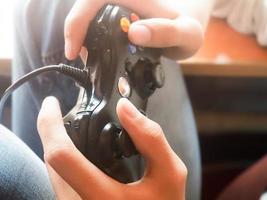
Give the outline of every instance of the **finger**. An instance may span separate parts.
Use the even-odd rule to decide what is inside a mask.
[[[90,23],[96,15],[98,11],[104,4],[109,3],[120,5],[128,8],[134,11],[140,15],[146,17],[158,17],[175,18],[178,16],[177,12],[172,5],[172,1],[167,2],[160,0],[145,0],[147,1],[139,0],[104,0],[77,0],[72,8],[65,21],[64,31],[65,39],[65,54],[68,59],[72,60],[77,57],[82,46]]]
[[[141,46],[154,47],[168,47],[165,52],[166,56],[176,59],[180,59],[188,57],[193,55],[200,47],[202,43],[203,39],[203,33],[202,28],[198,21],[188,17],[181,16],[174,20],[171,19],[157,18],[150,19],[137,21],[130,26],[129,33],[129,38],[133,43]]]
[[[38,129],[44,149],[45,156],[45,160],[56,172],[60,176],[83,198],[87,198],[91,197],[100,192],[104,193],[107,188],[110,189],[111,187],[112,179],[107,176],[95,166],[84,157],[75,147],[68,136],[64,127],[59,105],[56,99],[52,97],[47,97],[44,101],[38,117]]]
[[[44,153],[48,153],[53,150],[59,148],[63,146],[66,148],[75,149],[75,147],[73,143],[66,133],[66,131],[63,123],[62,116],[60,109],[59,104],[56,98],[52,97],[48,97],[44,99],[41,109],[38,116],[37,122],[37,126],[44,150]]]
[[[137,148],[140,153],[144,156],[148,163],[154,166],[154,167],[167,168],[171,165],[173,165],[173,160],[177,158],[174,152],[173,152],[166,139],[161,128],[158,124],[153,121],[149,119],[139,112],[129,100],[125,98],[119,100],[117,107],[117,113],[119,118],[122,125],[127,131]]]
[[[65,54],[67,58],[71,60],[75,59],[78,55],[80,51],[86,34],[90,23],[93,19],[97,13],[100,8],[104,5],[105,1],[101,0],[77,0],[69,13],[66,18],[64,27],[65,47]]]

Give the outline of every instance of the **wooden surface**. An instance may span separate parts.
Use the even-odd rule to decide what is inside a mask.
[[[262,47],[257,43],[256,38],[252,35],[246,35],[239,33],[232,28],[227,24],[225,20],[220,19],[212,18],[207,28],[204,43],[202,47],[196,55],[189,59],[181,62],[182,67],[185,75],[193,75],[224,76],[262,76],[267,77],[267,47]]]
[[[206,60],[207,61],[197,61],[187,62],[181,63],[182,68],[184,75],[193,76],[212,76],[231,77],[259,77],[263,78],[267,77],[267,62],[251,62],[253,61],[246,62],[234,61],[226,63],[218,63]]]
[[[267,129],[267,117],[265,114],[245,113],[230,113],[224,112],[226,113],[218,112],[195,112],[195,115],[196,121],[198,125],[198,130],[205,134],[218,134],[218,132],[224,133],[224,134],[244,131],[248,133],[261,132],[265,134]]]
[[[227,24],[225,20],[220,19],[212,18],[207,28],[204,44],[200,50],[192,59],[195,60],[204,58],[205,59],[215,60],[218,56],[223,55],[229,57],[229,59],[237,61],[263,61],[267,62],[267,48],[264,48],[258,45],[256,38],[252,35],[248,35],[242,34],[236,31]]]

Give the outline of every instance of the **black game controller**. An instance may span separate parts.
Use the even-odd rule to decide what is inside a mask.
[[[84,45],[88,51],[88,58],[86,63],[86,67],[90,74],[90,81],[87,88],[81,88],[80,94],[76,105],[64,118],[65,126],[69,135],[78,149],[92,162],[107,174],[121,182],[131,182],[141,177],[143,172],[137,173],[132,170],[133,166],[130,162],[134,156],[134,162],[140,162],[140,156],[137,152],[133,144],[125,130],[121,127],[116,112],[116,104],[121,97],[128,98],[141,112],[145,113],[148,98],[152,95],[156,88],[162,87],[164,83],[164,72],[160,64],[160,58],[162,49],[150,48],[145,48],[131,44],[128,39],[127,33],[131,22],[138,20],[138,16],[127,9],[117,6],[111,5],[107,5],[101,9],[95,18],[91,23]]]

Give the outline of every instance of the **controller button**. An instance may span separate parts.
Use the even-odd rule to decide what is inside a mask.
[[[133,155],[137,154],[137,151],[134,144],[133,143],[128,134],[124,129],[122,129],[118,136],[117,140],[117,144],[119,148],[121,151],[122,156],[127,157],[127,158]]]
[[[137,51],[137,49],[135,45],[129,44],[128,45],[128,50],[131,54],[135,54]]]
[[[130,21],[125,17],[122,17],[120,20],[120,24],[122,31],[127,33],[129,30],[130,25]]]
[[[130,86],[126,78],[122,77],[120,77],[118,83],[118,89],[121,96],[127,98],[130,96],[131,90]]]
[[[125,64],[125,68],[128,73],[130,73],[132,69],[132,63],[128,60],[130,59],[126,59]]]
[[[115,156],[114,157],[115,152],[114,152],[116,147],[115,144],[116,136],[120,131],[115,124],[111,123],[109,123],[105,125],[100,135],[99,140],[99,151],[101,158],[102,161],[105,166],[108,166],[112,161]],[[118,157],[121,157],[121,155],[118,155]]]
[[[131,22],[134,22],[139,20],[140,19],[139,16],[134,13],[131,13],[130,16]]]
[[[165,80],[165,75],[163,67],[159,64],[157,64],[154,69],[153,71],[152,69],[152,76],[154,80],[155,81],[153,81],[155,85],[157,88],[161,88],[164,84]]]

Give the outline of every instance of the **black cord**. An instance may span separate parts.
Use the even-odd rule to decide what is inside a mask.
[[[47,72],[56,71],[68,76],[72,78],[81,85],[81,86],[87,88],[85,89],[90,89],[91,85],[89,73],[86,69],[82,70],[74,67],[63,64],[58,64],[60,65],[52,65],[43,67],[35,70],[25,75],[19,79],[13,84],[5,90],[4,94],[2,96],[0,103],[0,124],[2,121],[2,115],[5,103],[11,93],[23,84],[33,78],[43,73]]]

